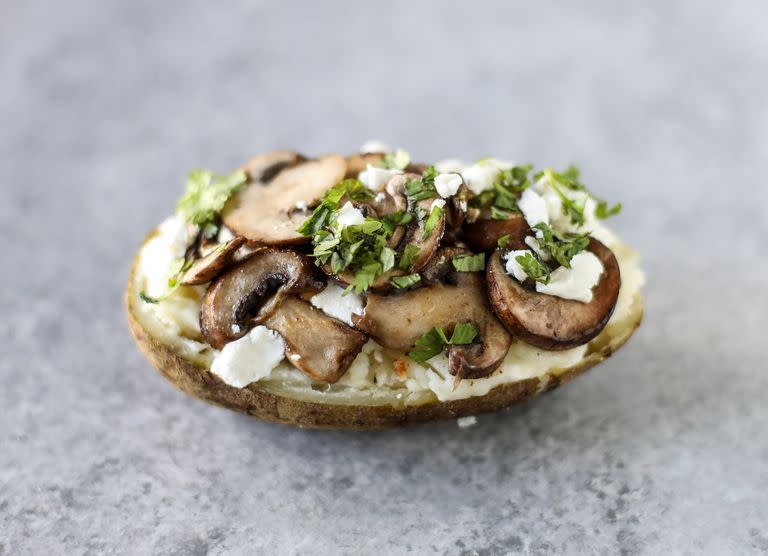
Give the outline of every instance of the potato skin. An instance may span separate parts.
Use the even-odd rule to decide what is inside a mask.
[[[626,342],[642,321],[642,303],[637,304],[637,309],[630,322],[604,345],[594,348],[578,365],[543,376],[498,386],[485,395],[446,402],[436,401],[417,406],[396,407],[384,405],[367,406],[315,403],[278,395],[262,389],[256,384],[243,388],[230,387],[208,370],[182,357],[171,348],[151,336],[135,316],[136,306],[140,301],[134,287],[138,258],[138,254],[132,267],[124,297],[130,330],[139,348],[160,373],[180,390],[195,398],[270,422],[307,428],[324,429],[373,430],[445,419],[451,419],[495,411],[529,399],[544,391],[548,391],[568,382],[610,356]]]

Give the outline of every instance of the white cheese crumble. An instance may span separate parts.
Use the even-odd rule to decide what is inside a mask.
[[[361,211],[352,205],[348,200],[339,210],[337,216],[337,222],[342,228],[346,228],[347,226],[358,225],[364,223],[365,218]]]
[[[403,173],[403,170],[381,168],[368,164],[365,170],[359,173],[358,178],[364,185],[371,189],[379,189],[389,181],[392,177]]]
[[[593,297],[592,289],[598,282],[604,270],[602,263],[594,254],[588,251],[584,251],[575,255],[570,262],[571,268],[559,267],[551,273],[549,284],[536,283],[536,292],[557,296],[562,298],[575,300],[587,303],[591,301]]]
[[[168,279],[175,261],[184,256],[189,240],[187,223],[179,216],[175,215],[168,218],[159,225],[157,235],[145,245],[142,251],[141,265],[147,278],[144,289],[147,294],[152,297],[160,297],[168,291]]]
[[[256,326],[246,336],[228,344],[215,356],[211,365],[211,371],[229,385],[240,388],[269,376],[271,372],[284,358],[285,342],[278,333],[263,326]]]
[[[519,209],[523,214],[529,226],[533,227],[540,223],[549,224],[549,216],[547,204],[543,198],[530,188],[527,188],[522,194],[517,204]]]
[[[432,203],[430,207],[430,212],[436,208],[444,208],[447,202],[443,199],[435,199]]]
[[[365,154],[386,153],[391,151],[391,147],[385,143],[380,141],[374,140],[370,140],[365,143],[361,146],[359,151],[361,154]]]
[[[436,170],[441,173],[462,173],[465,165],[461,160],[455,159],[447,159],[438,162],[434,165]]]
[[[457,419],[457,424],[459,428],[463,429],[471,427],[477,424],[477,416],[468,416],[462,417]]]
[[[232,231],[228,227],[221,225],[218,236],[218,241],[221,243],[227,242],[232,240],[236,237]]]
[[[506,272],[520,282],[525,281],[528,277],[528,275],[516,259],[517,256],[523,256],[530,251],[527,250],[512,250],[507,253],[504,258],[506,262],[505,266]]]
[[[462,179],[460,175],[456,173],[441,173],[436,176],[434,182],[435,188],[437,192],[442,198],[446,198],[456,194],[462,183]]]
[[[352,292],[343,295],[344,289],[335,283],[329,283],[324,290],[314,296],[310,300],[311,304],[330,316],[353,326],[352,317],[353,314],[360,315],[363,313],[363,301],[361,297]]]

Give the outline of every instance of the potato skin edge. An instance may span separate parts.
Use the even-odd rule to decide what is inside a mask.
[[[548,373],[542,376],[497,386],[485,395],[444,402],[436,401],[416,406],[395,407],[386,405],[365,406],[317,403],[281,396],[259,388],[257,383],[241,389],[229,386],[208,370],[182,357],[171,348],[152,337],[136,318],[134,305],[139,300],[132,288],[138,264],[138,253],[134,260],[124,295],[124,299],[130,331],[136,343],[144,355],[161,374],[179,390],[197,399],[269,422],[313,429],[374,430],[463,417],[496,411],[530,399],[541,393],[567,383],[609,357],[627,342],[642,321],[643,309],[641,301],[632,316],[631,322],[599,349],[589,353],[578,365]]]

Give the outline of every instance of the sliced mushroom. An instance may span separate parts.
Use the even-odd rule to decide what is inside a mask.
[[[234,240],[219,244],[205,255],[195,261],[185,273],[180,283],[184,285],[197,285],[209,282],[238,260],[237,255],[238,250],[245,244],[245,238],[237,236]]]
[[[254,157],[244,164],[241,167],[250,181],[266,183],[272,179],[283,169],[294,166],[306,159],[296,151],[288,150],[283,151],[274,151],[261,154]]]
[[[489,375],[502,364],[511,343],[511,337],[489,307],[482,273],[455,272],[449,267],[453,251],[442,250],[436,257],[440,264],[430,265],[430,276],[434,283],[420,288],[386,296],[369,294],[362,316],[352,315],[355,326],[368,334],[385,347],[402,350],[412,349],[416,341],[434,327],[442,327],[449,337],[455,325],[467,322],[474,324],[479,332],[474,344],[448,346],[449,372],[459,378],[478,378]]]
[[[318,203],[326,191],[343,179],[346,171],[346,164],[343,157],[336,155],[330,155],[314,160],[310,160],[278,172],[272,179],[266,182],[254,181],[228,201],[222,213],[223,222],[236,234],[244,236],[250,241],[265,245],[293,245],[307,242],[312,239],[299,234],[295,231],[309,216],[308,208]]]
[[[515,213],[508,218],[503,220],[492,219],[483,214],[472,222],[467,222],[464,226],[464,240],[474,250],[480,252],[490,252],[497,249],[499,239],[505,235],[509,236],[509,242],[504,248],[511,249],[526,249],[525,238],[530,232],[530,228],[523,215]]]
[[[334,383],[342,377],[367,340],[365,335],[340,321],[328,316],[312,306],[309,302],[293,297],[288,297],[282,301],[279,307],[264,321],[264,325],[282,334],[286,347],[286,356],[289,362],[313,379],[328,383]]]
[[[599,334],[605,326],[613,313],[621,284],[620,270],[614,254],[604,244],[592,238],[588,249],[603,263],[604,271],[599,282],[593,289],[592,301],[585,303],[536,292],[517,281],[506,272],[501,251],[497,251],[491,256],[487,269],[488,293],[494,310],[509,331],[531,344],[546,350],[561,350],[568,349],[587,343]]]
[[[357,178],[360,173],[361,172],[366,169],[368,164],[376,166],[380,164],[384,157],[384,153],[357,153],[346,157],[347,170],[346,171],[346,178]]]
[[[220,349],[227,343],[243,336],[254,326],[262,322],[271,315],[283,299],[287,296],[323,290],[324,282],[318,275],[315,266],[305,257],[293,251],[266,248],[256,252],[250,257],[221,276],[208,288],[203,300],[200,318],[201,330],[207,342],[216,349]]]

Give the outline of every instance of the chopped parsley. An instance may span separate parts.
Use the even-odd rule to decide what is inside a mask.
[[[420,249],[413,244],[407,244],[404,249],[400,256],[400,259],[396,267],[403,270],[408,270],[412,265],[416,258],[420,254]]]
[[[199,227],[208,237],[212,237],[218,229],[216,221],[227,200],[235,193],[239,191],[245,186],[247,179],[245,173],[239,170],[227,176],[220,176],[206,170],[193,170],[188,176],[186,191],[177,204],[177,211],[186,221]]]
[[[437,198],[439,195],[435,187],[435,179],[438,174],[434,166],[429,166],[423,173],[419,179],[408,180],[405,185],[406,194],[410,203],[415,203],[422,200],[428,199]]]
[[[497,242],[497,246],[502,249],[506,247],[509,243],[511,239],[511,235],[510,234],[506,234],[498,238]]]
[[[320,204],[298,230],[301,235],[312,236],[314,249],[311,254],[319,265],[330,265],[331,273],[354,272],[348,291],[359,293],[367,290],[384,273],[396,267],[407,270],[415,256],[414,251],[406,249],[398,258],[398,253],[388,245],[388,241],[397,226],[410,222],[413,218],[412,214],[399,211],[379,219],[368,217],[361,224],[342,226],[337,222],[338,209],[344,199],[360,202],[371,200],[375,194],[356,179],[348,179],[339,183],[328,191]]]
[[[565,195],[562,188],[566,188],[573,191],[581,191],[596,201],[595,216],[599,219],[606,219],[619,213],[622,208],[621,202],[609,207],[608,202],[592,194],[589,190],[580,180],[580,172],[578,168],[572,165],[560,173],[548,168],[536,174],[535,179],[545,177],[550,185],[562,200],[563,213],[569,216],[572,223],[580,226],[584,225],[585,220],[584,213],[586,198],[580,203],[572,200]]]
[[[409,274],[409,275],[394,277],[390,279],[391,284],[398,289],[402,289],[407,288],[420,282],[422,277],[417,273]]]
[[[529,251],[523,255],[519,255],[515,257],[516,262],[518,263],[529,277],[537,282],[548,284],[550,280],[551,271],[547,265],[536,255]]]
[[[480,253],[475,255],[467,254],[457,255],[452,258],[452,264],[455,269],[460,272],[477,272],[485,270],[485,253]]]
[[[415,361],[421,363],[441,353],[446,345],[464,345],[472,343],[476,337],[478,332],[476,327],[471,323],[460,323],[455,325],[453,332],[449,340],[441,327],[432,328],[415,342],[416,349],[408,353],[409,357]]]
[[[438,206],[434,206],[424,224],[423,229],[422,239],[427,239],[431,234],[437,225],[440,221],[444,214],[444,209]]]
[[[514,213],[518,212],[517,201],[519,194],[531,185],[531,172],[534,166],[529,165],[516,166],[506,169],[500,170],[495,179],[492,188],[482,192],[471,200],[474,207],[490,208],[492,219],[501,220],[507,219]]]
[[[559,232],[548,225],[544,223],[539,223],[534,227],[542,233],[536,238],[540,246],[544,249],[561,265],[570,269],[570,262],[573,256],[586,249],[590,241],[588,234],[579,235],[579,234]]]

